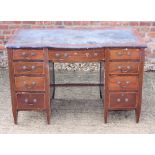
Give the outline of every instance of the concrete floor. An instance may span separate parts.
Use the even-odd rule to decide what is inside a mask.
[[[12,116],[10,94],[9,86],[8,71],[1,68],[0,75],[0,133],[155,133],[155,73],[151,72],[145,73],[144,79],[143,98],[141,117],[139,124],[135,124],[135,115],[134,111],[116,111],[110,112],[108,122],[107,124],[104,124],[103,115],[103,106],[102,102],[99,97],[99,87],[80,87],[76,88],[72,87],[64,88],[56,88],[56,97],[53,101],[52,108],[51,124],[47,125],[46,121],[46,117],[45,113],[41,112],[19,112],[18,125],[14,125]],[[56,76],[57,82],[98,82],[99,77],[97,72],[64,72],[56,72]]]

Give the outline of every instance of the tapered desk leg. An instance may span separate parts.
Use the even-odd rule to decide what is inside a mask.
[[[52,84],[55,84],[55,74],[54,63],[52,63]],[[52,98],[53,100],[55,96],[55,85],[53,85],[53,89]]]
[[[100,93],[100,97],[102,100],[102,85],[101,87],[102,81],[102,62],[100,62],[100,76],[99,74],[100,82],[100,87],[99,85]]]

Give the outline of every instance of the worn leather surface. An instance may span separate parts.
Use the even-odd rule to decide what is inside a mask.
[[[6,45],[6,47],[11,48],[25,48],[23,47],[32,48],[44,47],[63,48],[90,48],[111,47],[145,47],[146,45],[142,42],[140,41],[138,36],[130,29],[64,29],[61,28],[57,29],[22,29],[18,31],[17,32],[9,41]]]

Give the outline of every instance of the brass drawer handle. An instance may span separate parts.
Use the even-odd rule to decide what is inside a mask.
[[[27,69],[27,66],[22,66],[22,69],[25,70]]]
[[[31,70],[35,70],[36,68],[36,66],[34,65],[30,67],[33,69]]]
[[[126,51],[129,49],[127,48],[123,49]]]
[[[125,102],[128,102],[130,100],[127,98],[125,98]]]
[[[33,103],[36,103],[37,101],[36,97],[34,100],[33,98]]]
[[[61,54],[57,53],[55,55],[57,58],[61,56],[59,55]]]
[[[85,57],[89,57],[90,54],[88,53],[84,54],[87,56]]]
[[[94,53],[94,56],[98,56],[98,53]]]
[[[119,56],[128,55],[126,56],[131,56],[131,52],[130,51],[129,52],[127,48],[122,51],[117,52],[117,55]]]
[[[122,83],[121,81],[117,81],[117,84],[122,88],[126,88],[130,83],[130,81],[127,81]]]
[[[22,68],[22,70],[29,72],[36,69],[36,66],[34,65],[30,67],[24,66],[20,67]]]
[[[64,53],[64,57],[67,58],[68,56],[68,54],[66,53]]]
[[[131,70],[131,66],[118,66],[118,68],[122,73],[126,73],[130,71]]]
[[[131,56],[131,52],[128,52],[127,55],[130,56]]]
[[[26,103],[30,102],[29,101],[28,98],[25,98],[24,101]]]
[[[117,52],[118,57],[119,56],[123,56],[124,55],[123,52]]]
[[[21,56],[25,58],[29,56],[29,54],[25,52],[22,52]]]
[[[129,84],[130,82],[131,81],[126,81],[126,84]]]
[[[119,98],[117,98],[117,102],[120,102],[122,100]]]
[[[35,87],[36,86],[36,82],[34,81],[33,80],[32,84],[27,84],[26,80],[25,82],[24,80],[24,85],[26,88],[27,89],[31,89]]]
[[[34,51],[33,53],[32,51],[31,56],[36,56],[37,55]]]

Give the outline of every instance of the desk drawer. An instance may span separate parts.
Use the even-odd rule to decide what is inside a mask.
[[[44,60],[44,54],[43,50],[37,49],[38,50],[32,49],[16,49],[18,50],[14,50],[13,53],[13,59],[16,60]]]
[[[139,71],[140,63],[138,62],[109,62],[109,70],[110,74],[123,74],[134,73],[138,73]]]
[[[42,62],[15,62],[13,63],[14,67],[14,74],[44,74],[44,63]]]
[[[104,49],[91,49],[89,50],[72,50],[74,51],[68,50],[49,50],[49,54],[48,52],[49,58],[50,60],[56,62],[90,62],[104,60],[105,58],[105,54]]]
[[[15,77],[15,83],[16,91],[45,91],[45,78],[43,77],[33,77],[22,76],[18,77]]]
[[[16,95],[17,99],[17,107],[20,109],[34,109],[38,108],[38,109],[46,107],[45,106],[45,94],[41,93],[36,93],[38,94],[32,93],[19,93]]]
[[[138,90],[138,76],[118,76],[112,75],[114,76],[109,76],[109,79],[108,84],[109,90],[113,91],[114,89],[114,91],[117,90],[119,91],[124,90]]]
[[[137,93],[131,93],[121,92],[118,92],[114,93],[110,93],[109,98],[110,99],[109,102],[110,103],[109,107],[115,109],[115,108],[118,109],[131,108],[135,108],[137,103]]]
[[[112,60],[131,60],[129,59],[133,60],[137,60],[140,59],[141,52],[140,49],[131,49],[125,48],[121,48],[119,49],[109,49],[109,58]]]

